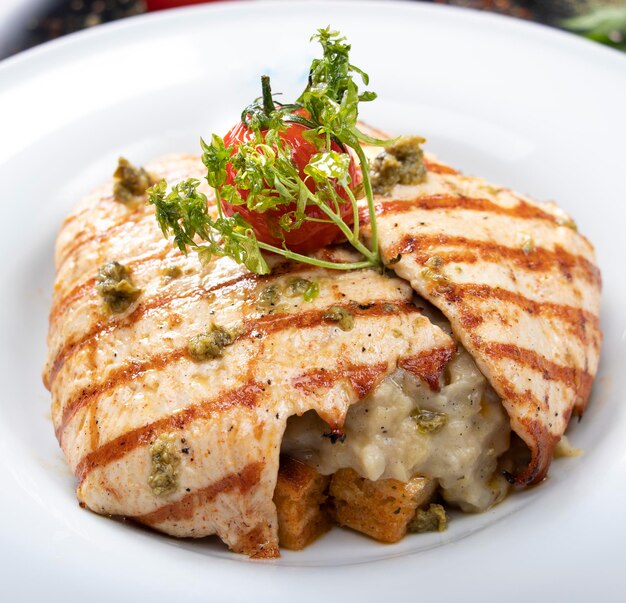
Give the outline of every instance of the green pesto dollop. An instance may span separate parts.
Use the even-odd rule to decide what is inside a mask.
[[[234,340],[233,334],[220,326],[213,324],[210,330],[204,333],[191,337],[188,343],[188,351],[191,357],[195,360],[202,361],[222,357],[224,348],[232,344]]]
[[[177,489],[179,476],[178,471],[181,459],[174,437],[169,435],[161,435],[150,445],[151,470],[148,480],[148,484],[156,496],[162,497],[172,493]]]
[[[315,281],[299,277],[289,278],[286,287],[286,294],[290,297],[295,297],[302,296],[305,301],[313,301],[319,294],[319,284]]]
[[[401,137],[393,144],[388,147],[371,162],[370,172],[372,188],[375,194],[389,195],[396,184],[409,185],[418,184],[424,181],[427,174],[423,160],[423,152],[420,145],[426,141],[418,136]]]
[[[176,265],[170,265],[172,266],[167,266],[162,269],[162,275],[170,279],[175,279],[180,277],[183,275],[183,271],[181,267]]]
[[[409,524],[408,531],[415,533],[420,533],[436,531],[442,532],[447,529],[448,518],[443,506],[438,504],[430,504],[428,510],[418,509],[414,517]]]
[[[439,255],[434,255],[427,260],[424,264],[424,268],[420,272],[423,279],[436,291],[442,293],[448,291],[450,287],[448,277],[443,273],[442,268],[444,264],[443,260]]]
[[[137,167],[130,163],[127,159],[120,157],[118,161],[118,165],[113,175],[114,179],[114,185],[113,190],[115,199],[120,202],[127,203],[139,196],[142,196],[150,186],[154,183],[149,173],[142,167]]]
[[[323,319],[327,321],[337,323],[337,326],[344,331],[350,331],[354,326],[354,316],[347,310],[339,306],[332,306],[323,315]]]
[[[257,306],[264,308],[269,308],[277,305],[280,300],[281,294],[279,289],[276,285],[269,285],[261,290],[257,299]]]
[[[107,311],[114,313],[119,313],[125,311],[141,294],[142,290],[134,286],[130,277],[130,270],[115,260],[107,263],[100,267],[97,277],[96,289],[103,299],[104,306]]]
[[[431,435],[437,433],[444,427],[447,422],[447,417],[446,413],[432,411],[420,409],[415,409],[409,414],[416,424],[416,428],[419,433],[426,435]]]

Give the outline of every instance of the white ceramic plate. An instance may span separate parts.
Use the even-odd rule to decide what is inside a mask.
[[[92,30],[31,51],[0,65],[0,185],[2,209],[0,327],[1,336],[0,473],[2,600],[175,601],[378,601],[386,599],[521,601],[531,597],[564,601],[623,600],[626,523],[626,330],[624,261],[626,257],[624,189],[626,60],[619,54],[552,30],[485,14],[418,4],[338,3],[329,4],[239,3],[162,13]],[[479,516],[456,517],[447,533],[409,537],[395,546],[377,544],[348,531],[335,530],[302,553],[287,553],[277,562],[252,562],[229,553],[216,541],[177,541],[81,510],[76,503],[73,480],[54,439],[49,416],[49,397],[40,382],[52,281],[52,245],[63,216],[84,193],[110,175],[120,153],[139,163],[164,153],[198,150],[198,136],[226,130],[258,91],[259,74],[270,73],[274,88],[291,95],[304,85],[307,63],[316,50],[307,40],[316,27],[329,23],[343,31],[353,43],[355,63],[366,68],[381,99],[363,109],[363,118],[390,131],[420,133],[428,137],[428,148],[457,167],[518,189],[540,200],[557,199],[596,245],[605,283],[602,323],[605,334],[602,364],[587,415],[570,432],[574,444],[587,450],[583,457],[555,462],[548,480],[542,486],[511,497],[495,510]]]

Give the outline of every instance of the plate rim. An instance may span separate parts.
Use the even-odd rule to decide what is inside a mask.
[[[228,3],[219,6],[211,5],[196,7],[188,7],[166,11],[162,14],[158,13],[154,15],[142,15],[128,20],[133,22],[112,23],[102,27],[103,31],[94,30],[72,34],[71,39],[64,39],[53,41],[42,47],[32,49],[13,58],[19,60],[6,59],[11,62],[9,67],[14,68],[13,64],[18,64],[22,61],[31,60],[31,56],[38,57],[47,53],[46,51],[53,47],[70,47],[76,44],[80,44],[84,38],[96,36],[101,37],[112,35],[120,28],[128,29],[142,27],[146,20],[152,21],[169,19],[168,13],[177,12],[176,17],[183,14],[198,12],[210,12],[228,7],[228,12],[239,12],[241,4],[237,3]],[[560,38],[567,39],[578,47],[582,43],[584,47],[590,48],[595,47],[596,51],[600,51],[599,56],[620,56],[620,60],[626,66],[626,57],[611,49],[600,47],[596,43],[581,39],[571,34],[556,31],[546,26],[522,22],[518,23],[515,19],[498,15],[486,14],[479,11],[436,5],[424,5],[415,3],[397,2],[377,2],[365,2],[364,5],[370,5],[388,8],[391,3],[400,6],[410,6],[428,12],[432,10],[443,13],[448,11],[469,13],[481,20],[485,17],[488,21],[494,18],[498,21],[504,20],[508,22],[513,21],[524,28],[528,27],[532,29],[545,30],[548,36],[555,34]],[[232,564],[237,566],[237,570],[243,567],[249,568],[249,574],[261,583],[265,580],[268,572],[267,566],[272,564],[255,564],[251,562],[246,565]],[[397,562],[397,559],[384,559],[366,563],[370,569],[375,563],[381,567],[375,571],[379,575],[385,571],[381,568],[389,567],[389,563]],[[274,8],[279,6],[284,8],[284,3],[276,0],[271,2],[245,2],[247,6],[266,7]],[[307,575],[300,568],[290,570],[289,566],[279,565],[283,569],[281,576],[287,575],[289,571],[293,571],[291,577]],[[458,548],[456,542],[442,548],[429,551],[434,558],[439,558],[441,550],[448,551],[449,547]],[[233,571],[227,571],[227,565],[232,562],[224,560],[224,562],[215,561],[216,567],[221,569],[231,575]],[[422,558],[421,551],[404,556],[408,559],[416,559],[418,555]],[[338,3],[331,3],[336,6],[340,4],[352,7],[358,3],[346,1]],[[4,61],[0,65],[0,79],[7,67]],[[327,5],[332,2],[313,2],[308,5]],[[355,570],[345,570],[347,575],[355,578]],[[330,574],[335,574],[337,570],[324,568]],[[296,583],[291,578],[288,585],[293,588]],[[305,595],[302,600],[309,600]],[[190,555],[183,555],[186,559]],[[355,567],[362,567],[362,563]],[[480,540],[484,543],[484,537]],[[266,8],[259,8],[260,11]]]
[[[626,53],[580,36],[548,25],[511,16],[467,7],[434,3],[417,2],[409,0],[239,0],[235,1],[222,0],[205,4],[190,5],[135,15],[118,20],[100,24],[95,27],[73,32],[22,51],[0,61],[0,77],[4,70],[12,69],[24,62],[38,60],[44,55],[48,56],[51,52],[59,52],[84,40],[95,41],[99,38],[115,34],[117,32],[174,19],[181,18],[190,13],[235,12],[248,8],[255,10],[269,10],[279,6],[303,4],[308,7],[317,6],[352,7],[356,6],[414,10],[421,12],[445,13],[456,14],[467,19],[490,21],[516,29],[531,31],[538,35],[554,39],[559,38],[563,42],[586,48],[589,51],[604,55],[605,59],[623,61],[626,65]]]

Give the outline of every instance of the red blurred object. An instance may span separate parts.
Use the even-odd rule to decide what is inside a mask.
[[[189,5],[206,3],[218,1],[220,0],[146,0],[147,11],[153,11],[185,6]]]
[[[281,229],[278,222],[282,215],[295,210],[295,203],[261,213],[249,209],[244,205],[234,206],[223,202],[224,213],[230,217],[237,212],[252,226],[258,240],[282,248],[283,240],[273,235],[279,232],[284,236],[284,241],[288,249],[300,253],[306,253],[319,249],[336,241],[343,236],[337,225],[325,223],[306,222],[299,228],[287,232]],[[292,158],[309,190],[315,192],[315,183],[304,174],[303,170],[313,155],[320,151],[315,144],[303,138],[302,134],[307,128],[299,124],[291,124],[280,137],[292,148]],[[224,138],[225,145],[234,149],[240,144],[250,141],[254,134],[241,121],[229,131]],[[340,206],[341,217],[348,225],[352,225],[354,220],[352,204],[346,199],[347,195],[341,187],[337,186],[337,193],[347,201]],[[362,182],[362,175],[352,157],[349,168],[352,190]],[[306,208],[306,214],[311,218],[323,219],[327,216],[317,207],[311,206]],[[234,171],[229,163],[227,167],[228,175],[227,184],[234,184]],[[346,152],[334,142],[330,145],[332,150],[341,153]],[[241,196],[245,199],[248,191],[240,190]]]

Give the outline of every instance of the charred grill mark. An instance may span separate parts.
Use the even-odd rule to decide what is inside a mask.
[[[247,289],[253,289],[260,283],[279,275],[304,271],[310,268],[298,263],[286,263],[276,266],[271,275],[260,275],[248,273],[216,283],[208,287],[199,286],[183,292],[179,291],[166,293],[151,298],[139,304],[133,312],[121,319],[113,321],[109,318],[95,323],[91,329],[78,340],[67,342],[56,355],[46,376],[45,385],[50,388],[56,377],[68,358],[87,345],[93,345],[101,337],[117,329],[132,327],[136,323],[144,317],[154,312],[178,303],[182,300],[198,300],[210,294],[218,292],[225,294],[229,289],[241,287]]]
[[[536,247],[532,253],[527,253],[521,248],[508,247],[491,242],[471,239],[465,237],[440,234],[425,234],[421,235],[406,235],[397,243],[387,248],[384,253],[386,262],[400,255],[413,254],[416,262],[423,265],[435,254],[445,262],[462,263],[475,263],[481,261],[501,264],[504,260],[508,260],[518,267],[537,272],[544,272],[555,269],[561,272],[568,281],[572,280],[574,271],[587,281],[596,286],[601,287],[601,277],[598,267],[584,257],[570,253],[558,245],[552,250]],[[459,247],[464,249],[444,250],[445,247]]]
[[[547,417],[549,410],[549,399],[539,400],[529,389],[519,393],[510,381],[504,377],[497,377],[493,384],[503,399],[504,404],[512,418],[511,427],[527,445],[531,453],[531,458],[527,467],[519,475],[512,475],[505,471],[505,476],[510,483],[523,486],[537,483],[545,477],[551,462],[554,447],[560,438],[550,432]],[[511,414],[510,407],[518,409],[526,409],[526,416],[520,416],[519,412]],[[564,418],[566,425],[569,419],[567,414]]]
[[[228,289],[239,286],[246,287],[254,287],[262,277],[250,274],[245,274],[238,277],[229,279],[215,284],[209,287],[196,287],[183,292],[174,292],[161,294],[139,304],[132,313],[121,319],[117,320],[106,319],[95,323],[91,329],[78,340],[66,343],[57,354],[51,366],[47,380],[49,384],[53,383],[66,360],[79,350],[86,346],[94,343],[101,337],[115,330],[130,327],[147,315],[153,312],[167,307],[173,303],[177,303],[181,300],[196,300],[215,292],[220,291],[225,293]]]
[[[67,216],[66,216],[61,225],[61,230],[62,230],[68,225],[75,221],[79,216],[83,214],[87,211],[92,209],[90,206],[89,208],[85,208],[75,214],[71,214]]]
[[[470,330],[474,329],[484,322],[484,317],[480,315],[474,313],[463,307],[460,311],[459,319],[461,324],[465,329]]]
[[[537,352],[511,344],[492,342],[476,342],[477,338],[473,338],[473,343],[484,353],[494,360],[510,359],[520,365],[542,374],[544,381],[557,381],[575,392],[577,400],[586,400],[589,395],[593,378],[587,371],[573,367],[560,365],[547,359]]]
[[[530,389],[527,389],[522,392],[517,391],[514,385],[505,376],[496,376],[493,380],[493,384],[496,389],[503,399],[504,404],[509,403],[520,409],[524,409],[528,412],[533,412],[537,418],[540,413],[546,413],[549,411],[548,402],[545,398],[541,400],[536,397]]]
[[[512,483],[523,485],[536,484],[544,478],[550,465],[554,448],[560,437],[551,432],[552,420],[550,413],[550,402],[547,392],[543,399],[539,399],[529,389],[519,393],[512,383],[503,377],[497,377],[494,384],[508,409],[514,408],[515,412],[509,410],[513,430],[524,440],[531,452],[531,459],[527,468],[518,475],[507,475],[507,479]],[[543,377],[560,381],[575,389],[578,396],[585,400],[588,398],[592,377],[584,371],[559,366],[546,360],[530,350],[514,350],[515,346],[509,346],[491,343],[487,345],[487,353],[491,352],[514,360],[535,370],[546,371]],[[563,409],[560,420],[564,425],[568,424],[573,406]],[[521,408],[527,411],[521,413]],[[520,361],[519,357],[526,358]]]
[[[428,210],[455,209],[485,212],[509,216],[521,219],[536,219],[548,221],[555,224],[559,223],[558,218],[536,206],[520,199],[517,205],[510,207],[505,207],[487,199],[467,197],[460,195],[433,195],[404,200],[386,200],[378,199],[376,205],[376,215],[384,214],[388,216],[394,213],[400,213],[410,211],[414,209]]]
[[[585,330],[587,324],[595,330],[599,329],[599,321],[597,316],[580,308],[564,304],[532,300],[521,294],[498,287],[492,287],[488,285],[476,284],[455,285],[460,294],[483,299],[495,299],[516,305],[531,315],[540,314],[546,315],[552,318],[556,318]],[[585,335],[581,333],[581,339]]]
[[[88,454],[82,459],[76,468],[75,475],[81,483],[91,471],[120,459],[138,447],[150,444],[159,435],[170,431],[181,430],[196,420],[209,418],[215,414],[224,412],[233,407],[241,407],[254,408],[258,403],[259,398],[263,390],[261,384],[252,380],[240,387],[222,394],[218,397],[184,409],[172,415],[167,416],[147,425],[131,430],[99,447]]]
[[[417,355],[412,356],[400,359],[398,363],[399,367],[415,375],[426,383],[432,391],[440,391],[440,386],[439,381],[444,368],[456,351],[456,346],[452,345],[447,347],[436,348],[424,351]]]
[[[122,216],[105,230],[97,231],[82,231],[80,235],[75,238],[70,246],[64,250],[64,255],[59,259],[58,269],[60,269],[67,260],[81,248],[90,243],[99,243],[108,240],[116,235],[135,228],[137,224],[147,215],[143,208]]]
[[[187,352],[186,348],[174,350],[166,354],[160,354],[152,357],[142,362],[132,362],[113,371],[107,380],[83,389],[80,394],[67,402],[63,409],[62,418],[56,432],[57,439],[61,442],[63,433],[67,425],[79,410],[90,404],[104,393],[136,378],[149,370],[161,370],[171,363],[185,356]]]
[[[77,286],[58,302],[53,304],[49,316],[49,321],[51,326],[66,309],[74,304],[77,300],[81,298],[94,288],[97,278],[93,277]]]
[[[61,230],[67,225],[76,220],[90,214],[97,207],[114,201],[114,196],[112,193],[112,185],[109,185],[108,192],[102,192],[95,205],[90,204],[78,210],[76,210],[64,219]]]
[[[570,332],[582,342],[586,344],[591,343],[597,347],[599,334],[599,320],[597,316],[580,308],[564,304],[532,300],[525,296],[516,292],[505,289],[484,284],[459,284],[447,283],[447,291],[443,294],[450,303],[457,303],[469,297],[482,300],[496,300],[514,305],[528,314],[533,316],[538,315],[558,320],[568,326]],[[472,314],[466,311],[461,318],[464,327],[470,330],[482,323],[484,319],[480,316]]]
[[[348,378],[353,389],[357,394],[359,400],[365,398],[375,387],[381,380],[388,369],[387,365],[384,363],[380,363],[369,367],[365,366],[356,371],[350,372]]]
[[[519,474],[514,476],[507,473],[505,475],[510,483],[522,486],[530,485],[538,483],[544,479],[551,463],[554,449],[560,438],[560,437],[551,433],[548,429],[541,421],[534,419],[518,419],[519,425],[514,425],[514,430],[529,447],[531,454],[531,459],[527,468]]]
[[[56,431],[57,439],[61,442],[65,428],[78,411],[105,393],[123,384],[135,379],[149,370],[161,370],[171,363],[188,356],[187,347],[149,357],[143,361],[126,364],[111,372],[107,380],[82,390],[79,395],[69,400],[63,408],[62,419]],[[257,340],[271,334],[290,328],[300,329],[313,328],[327,323],[324,317],[329,308],[325,308],[297,314],[282,314],[268,315],[245,321],[235,340],[249,337]],[[394,305],[395,314],[401,313],[406,314],[421,312],[411,302],[403,301],[394,303],[378,301],[366,305],[351,303],[340,306],[348,310],[356,317],[377,317],[389,315],[389,306]]]
[[[66,310],[75,303],[95,290],[96,278],[93,277],[77,286],[65,296],[52,306],[49,319],[52,326]],[[168,247],[156,253],[150,254],[132,261],[124,263],[132,272],[139,267],[149,267],[154,264],[161,263],[171,250]]]
[[[210,485],[187,494],[179,500],[164,506],[150,513],[134,517],[138,521],[145,524],[153,525],[168,521],[178,521],[191,520],[196,509],[212,501],[220,494],[235,491],[243,496],[260,482],[264,464],[260,462],[254,462],[245,466],[241,471],[229,474]]]
[[[530,463],[524,471],[517,475],[506,475],[507,479],[512,483],[519,485],[536,484],[544,478],[550,465],[554,448],[560,437],[551,432],[553,418],[551,414],[550,401],[547,391],[541,400],[529,389],[520,392],[506,377],[497,376],[493,378],[492,384],[502,398],[511,418],[512,429],[527,443],[531,453]],[[584,370],[561,366],[547,360],[532,350],[523,349],[513,345],[490,342],[483,342],[474,336],[471,341],[485,354],[496,360],[504,358],[511,359],[523,366],[542,373],[545,380],[555,380],[575,390],[578,398],[587,400],[593,377]],[[568,424],[573,406],[560,409],[559,423]]]
[[[90,231],[84,236],[77,237],[70,248],[66,250],[59,262],[57,270],[81,247],[92,242],[99,242],[110,237],[119,230],[125,230],[125,225],[130,225],[129,228],[135,228],[137,223],[147,216],[152,218],[154,214],[146,204],[126,213],[117,220],[106,229],[94,232]],[[200,178],[202,172],[198,172],[193,163],[200,163],[200,157],[190,156],[182,159],[182,163],[177,169],[164,171],[160,173],[150,172],[156,182],[163,178],[170,184],[190,177]],[[106,203],[117,203],[112,192],[112,182],[105,187],[107,192],[103,192],[95,205],[90,205],[67,217],[63,222],[62,229],[72,222],[94,211],[94,208]],[[207,199],[210,205],[214,204],[214,197],[210,192]]]
[[[449,166],[432,161],[425,158],[422,160],[427,171],[432,173],[439,174],[456,175],[460,172]]]
[[[97,416],[98,406],[97,404],[93,404],[90,409],[89,416],[89,426],[88,430],[91,450],[95,450],[99,445],[99,430]]]
[[[296,377],[292,381],[293,386],[308,395],[312,394],[321,389],[331,389],[338,381],[347,380],[357,395],[359,400],[363,399],[377,384],[388,369],[386,362],[373,365],[362,364],[358,365],[347,365],[336,370],[329,370],[322,368],[309,370]]]
[[[346,310],[355,317],[367,317],[371,318],[401,314],[420,313],[411,301],[400,300],[400,301],[378,300],[365,303],[350,302],[342,304],[334,304],[327,308],[293,314],[281,314],[267,315],[260,318],[248,321],[245,325],[245,334],[271,334],[292,327],[299,329],[316,327],[323,323],[333,327],[334,322],[329,322],[327,316],[330,308],[340,308]]]
[[[581,391],[577,400],[575,400],[574,406],[570,412],[575,412],[579,419],[579,421],[581,420],[588,403],[591,392],[591,389],[593,385],[593,379],[595,376],[588,382],[588,388]],[[585,369],[588,373],[589,363],[589,359],[587,355],[585,358]]]

